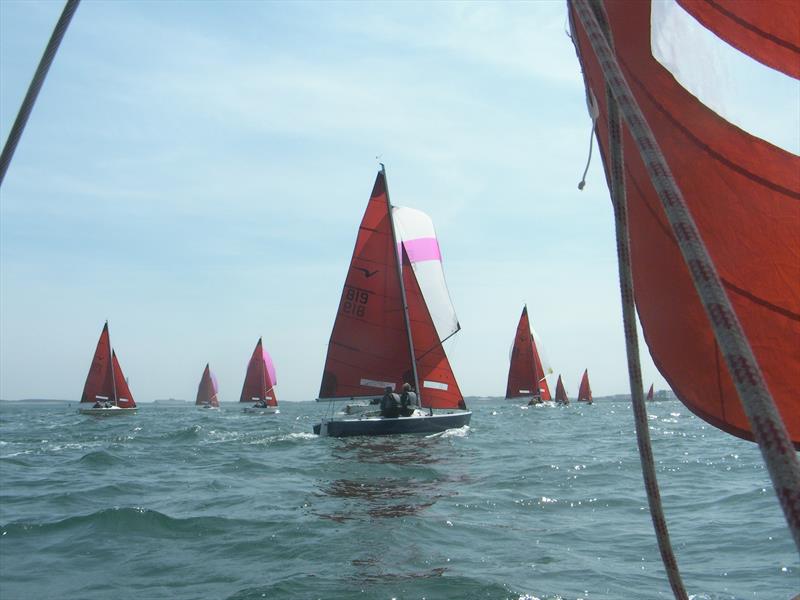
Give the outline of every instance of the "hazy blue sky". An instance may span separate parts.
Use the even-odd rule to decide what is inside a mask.
[[[427,211],[437,226],[449,287],[463,330],[445,346],[465,395],[504,395],[509,349],[524,302],[554,367],[573,397],[583,368],[588,367],[596,396],[628,391],[610,200],[596,149],[585,191],[576,190],[586,160],[590,127],[578,62],[566,33],[566,3],[404,3],[84,2],[78,9],[5,180],[0,199],[0,398],[79,398],[102,323],[108,318],[112,341],[138,402],[171,397],[193,400],[206,361],[218,376],[223,401],[238,399],[247,362],[259,335],[276,362],[279,400],[308,400],[316,398],[330,332],[357,231],[381,157],[386,166],[393,203]],[[5,139],[63,3],[0,1],[0,135]],[[643,344],[644,380],[665,386]]]

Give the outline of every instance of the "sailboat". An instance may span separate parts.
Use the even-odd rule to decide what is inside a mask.
[[[589,404],[593,403],[591,387],[590,386],[588,374],[588,369],[585,369],[580,384],[577,401],[584,402]]]
[[[557,404],[565,405],[569,405],[570,402],[568,397],[564,386],[562,380],[560,373],[557,382],[555,396],[555,400]]]
[[[136,405],[116,355],[111,345],[108,325],[106,321],[97,344],[95,352],[85,384],[80,403],[79,413],[98,416],[106,416],[122,414],[128,414],[136,412]]]
[[[651,384],[651,385],[647,394],[646,399],[648,401],[653,401],[654,397],[654,384]]]
[[[510,355],[510,363],[507,384],[506,399],[515,399],[520,398],[527,399],[530,405],[538,404],[552,400],[546,376],[552,374],[552,369],[546,359],[541,355],[541,344],[535,332],[530,324],[526,304],[520,317]]]
[[[269,354],[263,346],[262,338],[259,338],[249,362],[240,398],[240,403],[253,403],[244,408],[243,412],[254,414],[275,414],[279,412],[277,399],[274,388],[277,382],[274,364]]]
[[[439,432],[469,424],[472,413],[468,411],[442,345],[444,341],[459,331],[460,327],[445,282],[439,246],[431,219],[420,210],[391,206],[384,169],[382,164],[360,225],[328,347],[318,401],[359,401],[376,406],[387,389],[397,392],[407,383],[418,393],[419,408],[409,416],[383,417],[373,411],[351,416],[325,418],[312,428],[316,434],[334,436],[375,435]]]
[[[587,99],[614,206],[621,293],[633,408],[649,505],[664,565],[676,598],[687,598],[671,547],[658,490],[641,381],[636,320],[637,312],[652,359],[680,401],[704,421],[735,436],[757,442],[796,545],[800,551],[800,463],[795,449],[800,448],[800,412],[796,396],[800,385],[800,247],[797,243],[800,191],[800,161],[796,125],[764,117],[773,113],[770,103],[783,101],[772,90],[790,90],[795,102],[800,69],[800,2],[585,1],[571,0],[569,7],[570,30],[583,72]],[[747,97],[755,82],[762,91],[755,106],[728,101]]]
[[[205,409],[219,409],[218,390],[218,386],[216,378],[210,369],[210,365],[207,363],[202,375],[198,388],[196,400],[196,406]]]

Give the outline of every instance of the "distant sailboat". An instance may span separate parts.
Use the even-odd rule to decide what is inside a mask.
[[[555,396],[555,400],[557,404],[568,405],[570,402],[568,397],[564,386],[562,380],[560,373],[557,382]]]
[[[527,306],[524,306],[518,324],[510,356],[510,363],[507,384],[506,399],[512,399],[521,398],[528,399],[530,404],[536,404],[552,400],[546,377],[554,372],[547,361],[542,359],[541,344],[529,321]]]
[[[80,403],[79,413],[102,416],[132,413],[136,411],[136,404],[130,391],[128,385],[110,341],[108,326],[106,322],[100,336],[85,384]]]
[[[591,387],[590,386],[588,374],[588,369],[586,369],[582,377],[577,398],[579,402],[584,402],[589,404],[593,403]]]
[[[646,399],[648,401],[653,401],[654,397],[654,384],[651,384],[651,385],[647,394]]]
[[[203,372],[198,388],[196,400],[196,406],[207,409],[212,409],[219,408],[218,391],[218,386],[216,378],[210,369],[209,363],[207,364]]]
[[[372,193],[361,223],[330,340],[318,401],[353,400],[376,404],[388,389],[398,392],[405,382],[417,392],[420,407],[428,410],[414,410],[409,416],[383,417],[376,412],[354,417],[324,419],[314,427],[314,432],[321,435],[339,436],[437,432],[468,425],[472,413],[468,411],[441,343],[460,329],[444,278],[439,247],[430,218],[419,210],[391,206],[384,172],[382,168],[376,178]],[[448,409],[434,414],[432,409]]]
[[[278,403],[274,388],[277,382],[274,365],[269,354],[263,346],[261,337],[259,339],[249,362],[239,402],[254,404],[244,408],[244,412],[256,414],[274,414],[280,412],[277,408]]]

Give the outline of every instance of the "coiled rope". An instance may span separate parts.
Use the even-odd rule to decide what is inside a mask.
[[[27,92],[0,156],[0,185],[1,187],[9,165],[50,67],[69,24],[81,0],[67,0],[66,4],[50,38]]]
[[[622,72],[588,0],[570,0],[597,57],[607,85],[625,120],[660,200],[727,365],[771,478],[775,490],[796,545],[800,552],[800,463],[744,332],[725,292],[715,268],[673,176]],[[642,396],[641,376],[637,387],[633,388],[632,394]],[[621,282],[623,296],[632,294],[632,288],[625,289],[628,284]],[[635,331],[626,326],[626,339],[635,338]],[[629,256],[628,263],[619,265],[630,271]],[[656,524],[656,535],[662,534]]]

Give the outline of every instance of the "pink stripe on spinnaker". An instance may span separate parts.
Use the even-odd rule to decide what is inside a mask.
[[[402,244],[405,249],[411,263],[434,260],[441,261],[441,255],[439,246],[436,238],[418,238],[416,239],[403,241]]]
[[[275,368],[271,357],[267,351],[262,346],[262,357],[266,365],[267,370],[270,380],[270,384],[273,386],[277,384]]]

